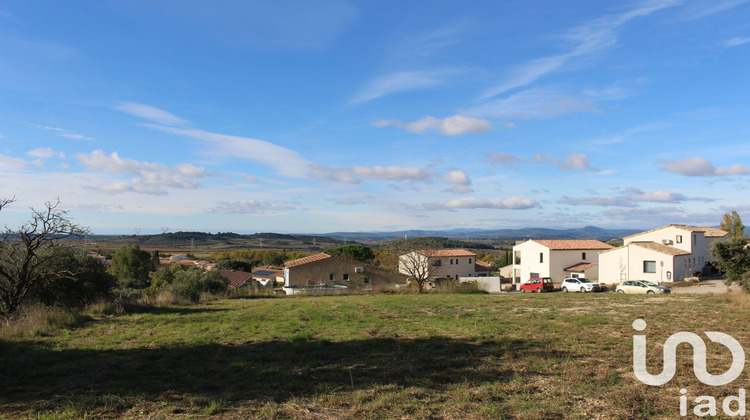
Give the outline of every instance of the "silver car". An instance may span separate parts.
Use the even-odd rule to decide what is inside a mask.
[[[563,280],[561,288],[563,292],[580,292],[584,293],[591,292],[599,292],[601,289],[600,285],[586,278],[580,277],[576,278],[567,278]]]

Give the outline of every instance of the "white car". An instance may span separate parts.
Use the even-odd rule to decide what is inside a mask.
[[[563,280],[561,288],[563,292],[581,292],[585,293],[590,292],[597,292],[601,290],[600,285],[586,278],[580,277],[576,278],[567,278]]]
[[[661,286],[652,282],[644,280],[636,280],[632,281],[625,281],[615,287],[616,293],[633,293],[644,294],[671,293],[671,289],[667,287]]]

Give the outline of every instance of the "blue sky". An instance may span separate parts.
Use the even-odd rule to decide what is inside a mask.
[[[30,208],[58,198],[74,219],[97,233],[148,233],[183,230],[251,232],[322,232],[375,230],[602,226],[648,229],[669,223],[718,225],[724,211],[737,210],[750,221],[750,3],[744,0],[578,1],[272,1],[30,1],[0,0],[0,197],[15,197],[16,203],[0,212],[1,222],[12,228],[28,218]]]

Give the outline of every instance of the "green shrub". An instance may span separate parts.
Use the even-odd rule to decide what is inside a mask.
[[[177,300],[177,297],[196,303],[200,301],[203,293],[213,294],[217,294],[226,292],[228,285],[228,280],[215,270],[204,272],[196,268],[188,269],[161,269],[154,273],[152,277],[151,286],[143,292],[148,297],[156,298],[165,293],[167,293],[159,299],[163,302],[167,302],[171,300]]]
[[[68,274],[50,279],[45,282],[37,284],[30,293],[29,300],[51,306],[80,309],[101,299],[110,298],[112,289],[116,283],[116,278],[108,273],[104,264],[99,260],[89,256],[82,251],[67,247],[57,247],[45,265],[46,270]]]

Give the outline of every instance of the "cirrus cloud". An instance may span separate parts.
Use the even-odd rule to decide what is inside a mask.
[[[373,126],[378,127],[394,126],[416,134],[423,134],[429,130],[437,130],[445,135],[452,136],[461,135],[469,133],[478,133],[487,132],[492,130],[492,125],[489,121],[482,119],[466,117],[461,115],[453,115],[453,116],[440,119],[430,116],[411,122],[405,122],[398,120],[379,120],[371,122]]]
[[[469,209],[528,209],[539,206],[536,201],[526,198],[514,197],[503,199],[495,198],[485,199],[473,197],[467,197],[458,199],[441,202],[436,202],[424,204],[417,209],[424,210],[446,210]]]

